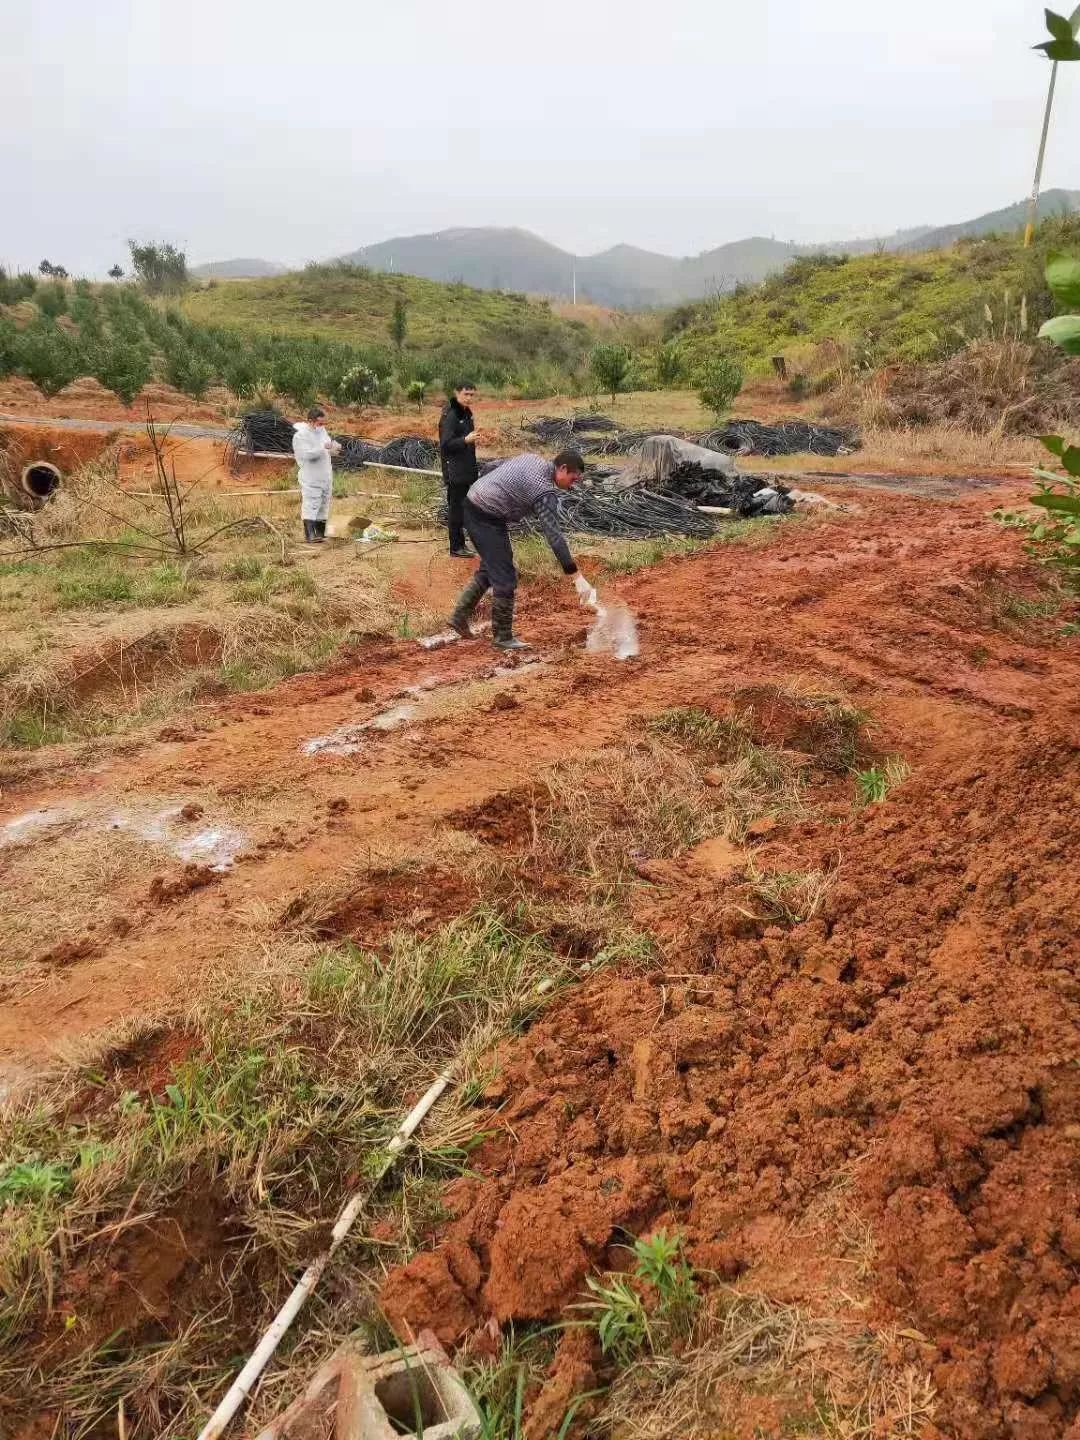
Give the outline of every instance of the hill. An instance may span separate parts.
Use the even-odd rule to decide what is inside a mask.
[[[191,268],[189,272],[192,277],[198,279],[232,279],[265,278],[287,273],[287,267],[274,262],[256,258],[237,258],[228,260],[212,262]]]
[[[799,252],[796,246],[763,238],[735,241],[691,258],[678,258],[623,244],[592,256],[577,256],[519,228],[458,228],[425,235],[400,237],[352,252],[343,259],[384,271],[402,272],[440,281],[460,281],[484,289],[506,289],[570,299],[576,278],[578,298],[604,306],[629,309],[660,307],[702,296],[724,285],[759,280]]]
[[[404,300],[408,309],[405,351],[437,359],[468,355],[515,367],[525,360],[544,360],[561,365],[578,362],[590,343],[590,329],[584,322],[555,316],[546,301],[531,301],[523,294],[499,293],[405,275],[378,272],[351,263],[314,266],[273,278],[221,284],[189,291],[182,302],[185,315],[192,321],[247,331],[342,340],[354,344],[390,347],[390,323],[396,301]]]
[[[1007,234],[1023,229],[1026,223],[1028,202],[1024,200],[1005,208],[982,215],[964,223],[942,227],[923,232],[899,248],[926,250],[946,247],[960,239],[995,234]],[[1050,189],[1039,197],[1037,212],[1040,221],[1080,210],[1080,191],[1059,189]]]
[[[888,235],[808,247],[761,236],[730,242],[691,257],[675,257],[622,244],[591,256],[576,256],[525,230],[488,227],[450,229],[429,234],[399,237],[354,251],[344,259],[380,270],[405,273],[441,281],[461,281],[481,289],[508,289],[569,299],[576,279],[578,299],[621,309],[664,307],[691,301],[746,283],[757,283],[798,257],[825,253],[852,256],[884,252],[936,250],[961,238],[1020,230],[1026,221],[1024,202],[945,227],[912,226]],[[1080,191],[1050,190],[1040,199],[1040,219],[1080,209]]]
[[[1048,249],[1080,246],[1080,216],[1044,222],[1031,249],[1023,250],[1020,235],[965,239],[951,248],[929,252],[902,252],[847,256],[799,256],[761,285],[675,311],[668,319],[667,337],[678,339],[690,369],[716,351],[737,357],[752,372],[768,371],[771,356],[784,356],[797,369],[809,368],[812,348],[828,343],[833,367],[864,367],[903,361],[930,361],[954,351],[965,339],[987,334],[1015,333],[1020,323],[1020,297],[1027,296],[1027,334],[1032,336],[1054,308],[1042,274]]]

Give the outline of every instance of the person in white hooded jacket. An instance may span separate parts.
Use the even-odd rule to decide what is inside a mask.
[[[341,446],[331,438],[324,426],[325,411],[317,406],[308,410],[307,421],[295,423],[292,447],[298,467],[298,479],[302,497],[301,517],[303,521],[305,541],[319,544],[325,537],[333,480],[332,461],[330,457],[341,452]]]

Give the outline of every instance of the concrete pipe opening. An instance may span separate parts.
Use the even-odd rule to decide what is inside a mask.
[[[44,504],[60,487],[63,479],[62,474],[56,465],[46,461],[34,461],[24,466],[21,476],[21,489],[34,505]]]

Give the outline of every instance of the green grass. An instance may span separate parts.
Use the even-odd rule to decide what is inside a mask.
[[[27,1103],[7,1109],[0,1120],[0,1384],[7,1399],[34,1411],[62,1407],[74,1434],[112,1414],[125,1396],[130,1437],[192,1435],[238,1362],[238,1348],[273,1314],[349,1193],[377,1171],[400,1117],[438,1071],[457,1058],[459,1087],[430,1118],[398,1180],[413,1208],[422,1190],[429,1215],[439,1199],[431,1180],[463,1173],[476,1138],[468,1106],[485,1079],[479,1061],[493,1040],[524,1025],[573,977],[573,962],[557,954],[516,916],[480,908],[425,938],[400,931],[377,953],[343,945],[313,954],[290,951],[184,1023],[188,1054],[149,1091],[129,1057],[156,1039],[153,1031],[134,1032]],[[170,1295],[174,1326],[167,1342],[141,1332],[146,1317],[137,1305],[104,1346],[95,1347],[100,1300],[94,1290],[67,1292],[64,1278],[108,1250],[112,1228],[126,1219],[125,1245],[150,1239],[136,1217],[186,1212],[208,1196],[229,1216],[230,1241],[203,1281],[193,1311],[181,1285]],[[89,1341],[82,1353],[36,1371],[27,1361],[38,1340],[47,1297],[69,1300],[70,1332]],[[356,1285],[351,1300],[325,1290],[309,1303],[305,1325],[353,1328],[367,1312],[366,1287]]]
[[[89,547],[64,551],[55,566],[23,566],[24,577],[39,589],[45,604],[53,603],[60,610],[96,609],[105,607],[138,608],[166,607],[181,604],[197,596],[201,588],[187,566],[179,562],[161,561],[145,567],[122,563],[115,551]]]
[[[278,596],[291,596],[310,599],[318,594],[318,587],[311,573],[301,568],[285,568],[256,556],[243,556],[229,563],[223,570],[223,577],[232,583],[232,597],[237,603],[251,605],[269,605]]]
[[[758,287],[739,287],[735,293],[689,309],[689,323],[680,335],[680,346],[691,369],[716,352],[736,358],[752,373],[768,373],[773,355],[786,355],[798,364],[799,352],[826,341],[840,344],[846,366],[938,359],[994,326],[996,334],[1006,322],[1006,293],[1015,319],[1021,295],[1028,296],[1029,337],[1052,312],[1052,299],[1042,274],[1048,250],[1075,247],[1080,237],[1080,218],[1045,221],[1031,250],[1024,250],[1019,236],[989,237],[926,253],[800,258]]]

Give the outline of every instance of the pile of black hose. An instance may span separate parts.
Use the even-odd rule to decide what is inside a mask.
[[[568,533],[636,540],[666,536],[707,539],[717,532],[718,526],[714,519],[679,497],[662,495],[639,488],[612,494],[583,486],[560,494],[557,509],[559,524]],[[510,527],[518,533],[542,533],[538,525],[527,517],[520,524]],[[445,524],[446,510],[444,502],[433,512],[437,524]]]
[[[576,449],[580,454],[605,456],[631,453],[653,431],[630,431],[620,430],[616,421],[601,414],[572,417],[540,417],[523,425],[522,430],[543,444],[558,449]]]
[[[341,434],[332,437],[342,446],[342,452],[334,461],[336,467],[345,470],[355,470],[367,465],[392,465],[415,469],[437,469],[438,451],[434,442],[418,435],[398,437],[382,445],[357,437]],[[256,411],[243,415],[238,430],[230,437],[229,448],[235,453],[265,453],[291,455],[294,424],[272,411]]]
[[[774,456],[807,453],[830,456],[847,453],[859,448],[859,439],[854,433],[840,429],[815,425],[802,421],[786,421],[771,425],[752,420],[733,420],[698,437],[696,443],[714,451],[731,455],[749,455]]]
[[[617,422],[601,413],[580,416],[564,417],[543,416],[522,425],[523,430],[545,444],[560,448],[568,448],[574,444],[580,449],[584,440],[603,432],[612,432],[618,429]]]

